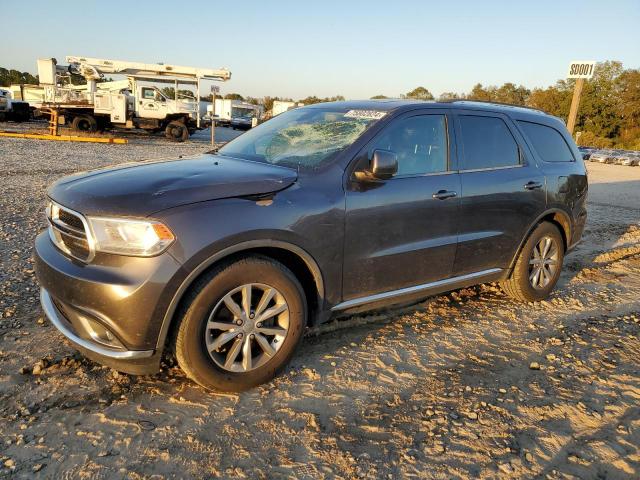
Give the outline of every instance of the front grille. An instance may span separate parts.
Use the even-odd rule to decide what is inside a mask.
[[[77,216],[65,210],[59,210],[59,219],[64,223],[78,230],[84,231],[84,225],[81,219]]]
[[[88,235],[85,227],[85,223],[81,215],[57,204],[52,204],[48,210],[48,217],[50,224],[50,230],[53,241],[59,248],[71,256],[85,262],[89,261],[93,255],[88,239]]]

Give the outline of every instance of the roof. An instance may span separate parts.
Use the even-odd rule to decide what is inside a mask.
[[[526,119],[533,116],[541,121],[542,118],[551,119],[556,118],[540,110],[522,106],[507,104],[469,100],[456,100],[440,102],[409,99],[372,99],[370,100],[353,100],[315,104],[307,107],[318,107],[326,105],[330,105],[342,108],[390,111],[401,111],[413,109],[417,107],[458,109],[484,111],[500,112],[518,119]]]

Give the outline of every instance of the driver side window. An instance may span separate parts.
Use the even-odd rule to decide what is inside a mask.
[[[155,92],[153,89],[149,88],[143,88],[142,91],[142,95],[144,99],[154,100],[155,98]]]
[[[447,170],[448,158],[448,147],[445,115],[419,115],[398,120],[389,125],[370,145],[368,149],[370,159],[374,150],[379,149],[391,151],[397,155],[398,163],[398,172],[396,177],[422,175],[443,172]]]

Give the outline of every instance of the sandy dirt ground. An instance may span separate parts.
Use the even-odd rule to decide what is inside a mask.
[[[44,188],[56,178],[74,171],[127,161],[199,153],[207,148],[203,143],[172,144],[160,139],[123,146],[68,144],[0,139],[0,174],[3,186],[0,203],[0,478],[131,478],[390,478],[486,478],[613,479],[640,478],[640,168],[589,164],[591,186],[588,227],[580,247],[569,255],[558,288],[548,301],[524,305],[509,300],[494,284],[470,288],[426,300],[414,306],[351,317],[310,332],[288,369],[273,382],[240,395],[214,395],[189,382],[177,368],[167,364],[157,376],[136,377],[121,374],[83,359],[41,315],[31,259],[33,237],[43,226]]]

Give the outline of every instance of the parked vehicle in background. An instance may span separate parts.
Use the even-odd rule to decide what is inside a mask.
[[[6,89],[0,88],[0,121],[9,120],[19,122],[27,121],[30,119],[31,115],[30,107],[28,103],[13,99],[11,91]]]
[[[127,373],[156,373],[164,351],[170,347],[189,378],[212,390],[240,391],[270,380],[287,364],[299,344],[306,327],[329,321],[334,314],[375,308],[485,282],[500,282],[505,292],[516,300],[530,302],[547,298],[560,276],[565,254],[579,242],[586,222],[587,175],[584,163],[562,121],[538,110],[467,101],[433,102],[390,100],[325,103],[290,110],[243,134],[214,153],[187,159],[124,166],[62,178],[48,189],[48,230],[36,238],[35,261],[44,311],[53,324],[89,357]]]
[[[249,116],[235,116],[231,120],[230,126],[235,130],[237,129],[242,130],[248,130],[252,128],[253,122],[255,117]]]
[[[272,105],[271,116],[273,117],[290,110],[304,105],[298,102],[288,101],[275,100]]]
[[[625,154],[621,153],[616,153],[613,157],[613,163],[617,165],[622,165],[624,160],[625,160],[630,157],[629,156]]]
[[[627,155],[623,160],[621,164],[625,166],[636,166],[640,165],[640,155]]]
[[[599,150],[591,154],[590,159],[592,161],[602,163],[607,163],[607,159],[612,156],[610,151],[603,150]]]
[[[32,110],[41,107],[41,105],[44,100],[44,86],[27,84],[13,84],[8,87],[12,95],[13,99],[25,102],[27,102]]]
[[[259,119],[263,111],[261,106],[239,100],[225,99],[215,99],[215,117],[217,125],[227,127],[232,125],[232,121],[234,118],[238,119],[251,118],[255,117]],[[244,126],[244,122],[241,120],[236,121],[236,128],[242,128],[240,125]],[[209,115],[211,111],[210,105],[207,108]],[[251,128],[251,122],[250,120],[247,128]]]
[[[581,147],[583,146],[579,147],[578,148],[582,155],[583,160],[589,160],[591,155],[596,149],[591,147]]]
[[[589,151],[590,147],[579,147],[579,149],[582,153],[583,159],[600,163],[633,166],[638,165],[638,161],[640,158],[640,152],[617,149],[592,149]]]
[[[228,70],[203,69],[171,65],[143,63],[83,57],[67,56],[67,60],[70,64],[66,70],[58,66],[55,59],[38,59],[39,82],[44,86],[44,100],[41,107],[56,110],[62,120],[78,131],[93,132],[110,127],[129,129],[143,129],[154,133],[163,131],[169,140],[184,141],[200,127],[200,102],[198,97],[191,100],[168,98],[152,83],[160,81],[174,83],[177,89],[179,82],[194,84],[204,79],[225,81],[231,77]],[[103,80],[105,72],[126,75],[128,80],[114,82],[115,88],[97,88],[99,81]],[[86,86],[60,85],[60,78],[65,72],[80,75],[86,80]]]

